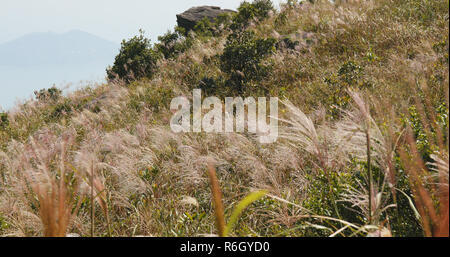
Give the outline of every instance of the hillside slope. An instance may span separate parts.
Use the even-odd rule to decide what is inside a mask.
[[[228,235],[237,236],[439,236],[448,235],[448,71],[449,0],[374,1],[321,1],[285,4],[278,10],[266,10],[256,4],[254,16],[247,17],[244,6],[232,17],[217,24],[204,24],[189,34],[178,33],[176,42],[152,48],[160,55],[151,73],[129,83],[116,78],[107,84],[90,86],[63,97],[56,94],[28,102],[1,116],[0,132],[0,234],[24,236],[77,234],[91,236],[91,206],[95,208],[95,236],[195,236],[219,234],[207,170],[210,163],[217,173],[227,221],[237,203],[253,190],[265,190],[266,196],[249,205]],[[173,133],[168,125],[173,113],[170,109],[171,99],[181,95],[191,98],[194,88],[201,88],[204,96],[263,96],[280,97],[280,137],[275,144],[260,144],[253,133]],[[55,225],[55,214],[64,222]],[[54,199],[59,199],[65,204],[57,205]]]

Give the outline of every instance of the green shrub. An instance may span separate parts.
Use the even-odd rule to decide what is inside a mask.
[[[48,113],[46,118],[47,122],[54,121],[56,121],[66,116],[66,115],[70,115],[73,111],[72,101],[67,98],[53,106],[52,107],[50,111]]]
[[[197,35],[205,37],[209,37],[213,36],[215,31],[213,22],[211,22],[209,18],[206,17],[204,18],[196,24],[193,30],[195,31]]]
[[[229,27],[231,24],[231,13],[226,12],[221,14],[212,21],[206,17],[199,21],[193,29],[197,36],[209,38],[207,37],[218,36],[222,33],[224,29]]]
[[[350,96],[348,95],[347,90],[351,88],[360,88],[358,89],[366,88],[371,86],[371,84],[363,79],[364,68],[357,63],[353,61],[344,62],[337,72],[337,73],[325,78],[324,81],[328,85],[329,89],[326,97],[330,106],[329,110],[333,118],[340,118],[341,110],[347,108],[351,100]]]
[[[424,233],[422,226],[420,222],[416,217],[411,205],[411,199],[407,198],[414,195],[413,194],[410,183],[409,176],[408,172],[402,168],[398,156],[395,160],[396,170],[397,170],[395,187],[396,189],[396,208],[390,208],[385,212],[391,219],[390,224],[392,231],[394,237],[398,236],[407,237],[422,237]]]
[[[229,84],[239,91],[242,91],[244,84],[251,82],[259,82],[267,76],[270,70],[270,66],[262,63],[263,60],[275,51],[275,46],[276,40],[272,38],[265,39],[256,37],[255,33],[251,31],[245,31],[230,34],[227,39],[223,54],[220,56],[221,68],[229,77],[229,80],[227,84]]]
[[[216,17],[214,25],[215,25],[216,29],[221,30],[225,29],[223,28],[227,28],[231,25],[233,14],[234,13],[229,12],[225,12]]]
[[[231,26],[231,30],[239,30],[247,27],[250,21],[255,19],[262,20],[268,17],[270,12],[275,10],[273,5],[270,0],[255,0],[251,3],[245,1],[239,6],[237,14],[233,18]]]
[[[121,48],[119,54],[115,57],[115,61],[113,66],[107,69],[107,75],[110,80],[117,78],[122,79],[127,83],[130,83],[131,81],[140,79],[145,77],[150,78],[156,70],[157,66],[158,55],[152,48],[149,39],[144,36],[144,32],[140,29],[140,35],[132,38],[127,41],[123,40],[121,44]]]
[[[192,46],[192,37],[185,37],[183,29],[179,27],[175,27],[175,32],[168,32],[164,35],[158,37],[159,43],[155,44],[154,48],[156,52],[162,56],[167,59],[174,58],[180,54],[184,52]]]
[[[0,232],[6,231],[6,228],[7,230],[10,226],[7,222],[5,218],[1,215],[0,216]]]
[[[334,172],[319,170],[317,174],[306,174],[305,178],[309,181],[308,192],[308,197],[303,201],[302,206],[317,215],[340,218],[348,222],[359,224],[360,220],[359,215],[351,208],[351,204],[341,201],[339,201],[344,193],[348,186],[355,186],[358,179],[357,177],[345,172]],[[315,228],[311,228],[304,231],[304,236],[329,236],[329,231],[325,230],[319,230]],[[337,222],[332,221],[332,222],[327,221],[326,223],[321,225],[339,227],[342,225]]]
[[[363,68],[359,65],[352,61],[348,61],[342,65],[338,71],[338,75],[342,81],[343,81],[349,85],[353,85],[356,84],[361,75],[363,71]]]
[[[284,49],[282,48],[286,49],[295,50],[298,45],[299,47],[300,42],[296,40],[297,41],[294,41],[287,37],[285,37],[277,42],[276,45],[277,50]]]
[[[0,112],[0,129],[5,129],[9,124],[8,114],[3,112]]]
[[[171,101],[174,96],[174,93],[171,87],[145,87],[140,94],[135,94],[131,95],[130,100],[127,104],[127,106],[137,112],[141,112],[143,109],[145,107],[153,111],[158,112],[164,109],[168,109]]]
[[[403,117],[402,120],[404,125],[409,124],[413,132],[416,139],[416,143],[417,149],[420,153],[423,160],[427,162],[433,162],[430,156],[433,152],[438,151],[438,147],[435,143],[437,139],[436,131],[435,127],[440,129],[442,131],[448,131],[449,127],[448,120],[449,111],[445,103],[441,103],[440,105],[435,108],[436,109],[431,111],[436,114],[436,120],[432,122],[434,123],[433,126],[429,126],[429,124],[423,124],[423,118],[415,105],[408,107],[409,117]],[[444,132],[443,139],[447,141],[447,136]],[[429,128],[429,132],[428,134],[425,128],[427,125]]]
[[[287,23],[288,25],[288,19],[286,11],[285,11],[283,12],[282,12],[275,18],[274,23],[275,27],[278,28],[286,25]]]
[[[220,88],[221,82],[216,79],[212,77],[203,77],[200,81],[198,88],[202,90],[202,93],[203,91],[205,95],[215,94],[219,94],[220,96],[219,90],[220,92]]]
[[[38,91],[35,91],[34,93],[37,100],[45,102],[52,101],[56,101],[61,97],[62,93],[63,92],[59,89],[55,87],[52,87],[48,89],[42,89]]]
[[[169,31],[165,35],[157,37],[160,42],[161,43],[155,44],[155,50],[162,54],[164,58],[168,59],[176,55],[177,50],[176,52],[177,41],[179,40],[179,36],[176,32],[174,33],[173,33]]]

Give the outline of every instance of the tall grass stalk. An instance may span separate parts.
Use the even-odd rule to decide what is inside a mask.
[[[366,119],[366,138],[367,144],[367,159],[368,179],[368,187],[369,195],[368,193],[369,201],[369,224],[372,224],[372,179],[371,160],[371,153],[370,134],[370,121],[367,121]]]
[[[94,204],[95,200],[94,191],[94,165],[92,160],[91,162],[91,164],[90,169],[91,167],[90,179],[91,185],[90,190],[91,208],[91,237],[94,237],[94,233],[95,221],[94,222],[95,217],[95,213]]]
[[[219,236],[224,237],[225,235],[225,228],[224,209],[222,199],[222,194],[220,188],[219,182],[217,178],[215,169],[212,164],[209,164],[208,171],[208,176],[209,176],[212,195],[213,201],[216,220],[216,225],[219,235]]]
[[[264,197],[267,193],[266,191],[262,190],[255,191],[250,193],[239,202],[234,209],[230,218],[226,224],[225,222],[224,213],[224,209],[222,201],[222,195],[219,183],[216,174],[215,168],[209,163],[208,171],[208,175],[210,179],[211,188],[212,192],[212,196],[214,204],[214,208],[216,220],[216,226],[220,237],[227,237],[233,229],[239,218],[245,209],[254,202]]]
[[[65,170],[67,145],[70,144],[72,138],[69,136],[65,136],[57,148],[59,148],[57,152],[51,153],[59,157],[58,174],[53,173],[50,169],[51,165],[49,159],[47,159],[50,155],[46,153],[48,145],[42,145],[34,140],[34,138],[30,138],[31,146],[31,150],[23,155],[26,161],[28,160],[26,164],[30,169],[24,172],[26,181],[36,196],[38,200],[35,204],[38,208],[40,217],[44,228],[43,233],[45,237],[65,237],[73,215],[78,211],[81,205],[81,201],[77,197],[79,187],[76,178],[70,183]],[[50,142],[52,135],[45,135],[43,141]],[[38,168],[34,171],[32,163]]]

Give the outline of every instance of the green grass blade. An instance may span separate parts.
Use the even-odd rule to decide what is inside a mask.
[[[397,191],[401,192],[408,200],[410,206],[414,213],[417,220],[420,221],[421,221],[421,216],[417,209],[416,208],[413,201],[411,197],[406,194],[406,193],[401,190],[397,189]]]
[[[263,190],[259,190],[261,191],[256,191],[251,193],[244,198],[244,199],[240,201],[233,211],[233,212],[225,229],[224,236],[228,236],[228,233],[232,230],[234,226],[237,222],[239,217],[242,213],[249,205],[265,196],[267,192]]]

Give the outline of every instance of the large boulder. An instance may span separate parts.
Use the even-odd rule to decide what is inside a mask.
[[[206,17],[212,22],[220,15],[224,13],[230,12],[234,12],[233,10],[225,9],[221,9],[220,7],[212,6],[200,6],[198,7],[194,7],[189,9],[183,13],[176,15],[177,19],[177,23],[179,27],[182,27],[188,31],[193,29],[197,23]]]

